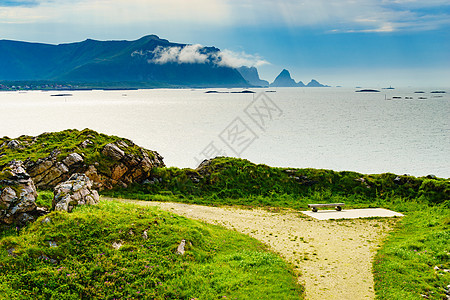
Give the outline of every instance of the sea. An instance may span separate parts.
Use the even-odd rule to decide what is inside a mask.
[[[450,178],[450,89],[444,89],[445,93],[432,93],[432,89],[409,88],[399,89],[383,89],[378,92],[358,92],[353,88],[254,88],[252,93],[241,93],[243,89],[182,89],[63,91],[0,92],[0,136],[16,137],[70,129],[80,129],[89,128],[102,133],[128,138],[140,146],[160,152],[167,166],[194,168],[205,159],[217,156],[242,157],[255,163],[278,167],[313,168],[354,171],[368,174],[391,173],[418,176],[434,175],[445,178]]]

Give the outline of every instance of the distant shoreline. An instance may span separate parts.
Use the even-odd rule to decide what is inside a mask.
[[[350,87],[274,87],[261,87],[257,86],[251,87],[235,87],[213,86],[202,87],[188,86],[179,86],[175,87],[173,86],[169,87],[165,86],[141,87],[129,87],[125,86],[121,87],[100,87],[102,86],[94,87],[60,87],[62,88],[54,87],[49,88],[43,87],[27,87],[5,86],[0,83],[0,92],[26,92],[30,91],[53,92],[66,92],[89,91],[127,91],[150,90],[164,89],[175,90],[191,89],[200,90],[229,89],[240,89],[244,90],[257,89],[271,89],[264,92],[277,92],[272,89],[296,89],[301,90],[306,89],[311,90],[323,88],[330,89],[330,88],[343,89],[348,89],[353,90],[356,92],[375,92],[381,94],[386,94],[386,91],[372,90],[360,90]],[[413,92],[416,94],[420,93],[425,94],[446,94],[450,93],[450,88],[445,88],[439,87],[437,88],[426,88],[427,91]],[[404,89],[415,89],[406,87],[404,88],[398,88],[394,91],[400,91]],[[222,92],[210,91],[211,94],[218,93]],[[420,90],[425,88],[416,88]],[[393,93],[390,90],[389,93]]]

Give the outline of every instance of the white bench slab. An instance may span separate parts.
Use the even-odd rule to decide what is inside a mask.
[[[381,217],[403,217],[403,214],[386,209],[380,208],[369,208],[367,209],[351,209],[339,211],[329,210],[321,210],[317,212],[307,211],[300,212],[311,217],[319,220],[340,219],[354,219],[358,218]]]

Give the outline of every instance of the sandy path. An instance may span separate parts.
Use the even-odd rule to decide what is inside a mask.
[[[299,281],[306,289],[306,299],[314,300],[333,299],[374,299],[373,278],[371,270],[371,263],[380,242],[396,221],[395,219],[361,219],[334,221],[318,221],[294,211],[270,212],[258,209],[248,210],[234,208],[212,207],[174,203],[165,203],[141,201],[131,201],[142,205],[157,206],[164,210],[209,223],[223,226],[251,236],[265,243],[291,263],[300,271]]]

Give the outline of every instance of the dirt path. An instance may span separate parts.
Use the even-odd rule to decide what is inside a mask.
[[[233,208],[222,208],[174,203],[166,203],[139,201],[132,201],[140,205],[159,206],[161,209],[191,218],[226,227],[251,236],[265,243],[296,267],[300,272],[299,282],[306,288],[306,299],[312,300],[337,299],[375,299],[373,277],[371,270],[371,263],[380,242],[396,221],[395,219],[361,219],[334,221],[319,221],[304,216],[300,213],[288,210],[276,213],[258,209],[248,210]]]

